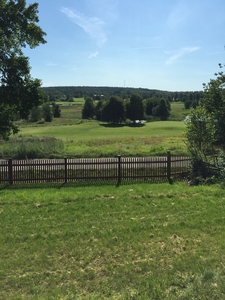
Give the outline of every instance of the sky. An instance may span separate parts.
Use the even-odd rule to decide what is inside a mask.
[[[203,89],[202,84],[209,82],[210,78],[214,78],[214,73],[219,71],[218,63],[225,63],[225,0],[219,0],[35,0],[37,1],[27,0],[27,4],[39,2],[39,25],[47,34],[46,38],[47,43],[34,49],[25,48],[24,52],[30,59],[31,75],[42,80],[43,86],[100,86],[145,88],[172,91],[199,91]]]

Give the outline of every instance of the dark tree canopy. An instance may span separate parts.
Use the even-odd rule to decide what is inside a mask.
[[[59,105],[54,102],[52,102],[52,109],[53,117],[56,118],[60,118],[61,116],[61,110]]]
[[[38,13],[38,4],[36,3],[26,6],[26,0],[0,0],[0,83],[0,138],[7,139],[11,133],[15,133],[19,130],[17,128],[13,123],[13,116],[17,115],[21,118],[28,118],[31,109],[38,106],[41,103],[42,95],[40,88],[42,82],[38,79],[33,79],[30,74],[29,58],[24,55],[22,49],[27,46],[34,48],[40,44],[44,44],[46,42],[44,38],[45,34],[37,24],[39,20],[37,15]]]
[[[101,121],[102,119],[102,113],[104,105],[104,102],[101,100],[100,99],[97,103],[97,104],[95,108],[95,115],[97,120]]]
[[[134,122],[136,121],[134,120],[142,120],[144,116],[144,107],[141,96],[137,94],[132,94],[130,100],[130,101],[127,105],[127,117]]]
[[[170,114],[170,105],[166,100],[162,98],[162,100],[161,98],[158,104],[154,109],[153,107],[153,115],[160,118],[162,120],[167,120]]]
[[[42,115],[46,123],[47,122],[52,122],[53,118],[53,113],[52,109],[49,104],[50,103],[44,103],[42,106]]]
[[[122,122],[125,121],[125,107],[122,99],[118,97],[114,96],[112,96],[103,108],[102,113],[102,119],[103,121],[112,123],[117,124]]]
[[[89,97],[87,97],[87,100],[86,98],[85,102],[82,112],[82,118],[85,119],[92,119],[94,116],[95,112],[95,108],[93,99]]]

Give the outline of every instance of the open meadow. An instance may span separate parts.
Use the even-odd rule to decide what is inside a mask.
[[[171,150],[173,154],[178,155],[186,154],[186,149],[183,136],[183,132],[185,129],[185,124],[182,122],[170,121],[145,123],[143,126],[134,126],[118,125],[114,126],[106,124],[100,124],[96,120],[75,125],[35,127],[29,127],[21,128],[21,134],[25,136],[54,137],[63,140],[64,144],[64,156],[71,157],[104,157],[115,156],[119,154],[123,156],[146,156],[165,155],[167,150]]]
[[[171,185],[164,183],[160,184],[146,184],[124,185],[119,187],[107,186],[74,187],[69,185],[63,186],[45,186],[41,189],[12,187],[0,190],[0,216],[1,220],[0,243],[0,300],[42,300],[49,299],[56,300],[89,299],[139,299],[143,300],[158,299],[225,299],[225,265],[224,260],[225,238],[224,225],[225,201],[224,190],[217,185],[209,186],[188,187],[186,183],[175,183]]]
[[[20,133],[15,137],[10,138],[9,142],[0,144],[0,156],[3,158],[34,158],[36,152],[36,157],[51,158],[72,157],[70,158],[99,157],[114,157],[118,155],[129,157],[142,156],[164,156],[168,149],[175,155],[186,155],[187,151],[184,139],[184,132],[186,127],[184,121],[159,121],[149,122],[142,124],[122,124],[116,125],[81,119],[81,114],[82,106],[68,103],[61,107],[62,113],[62,118],[56,118],[50,123],[29,123],[23,122],[20,126]],[[183,107],[183,103],[172,103],[172,114],[175,119],[183,119],[187,111]],[[45,138],[42,143],[38,142],[38,144],[31,140],[32,137],[37,138]],[[47,144],[50,140],[52,143],[52,138],[57,139],[56,146]]]

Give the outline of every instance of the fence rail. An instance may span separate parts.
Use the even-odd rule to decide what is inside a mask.
[[[62,159],[48,159],[26,160],[0,160],[0,184],[8,183],[11,185],[15,183],[29,183],[52,182],[65,182],[104,181],[109,180],[117,182],[118,185],[123,181],[137,180],[154,181],[163,181],[175,178],[185,180],[189,174],[190,157],[172,156],[169,150],[165,157],[128,158],[119,156],[115,158],[77,159],[70,159],[66,158]]]

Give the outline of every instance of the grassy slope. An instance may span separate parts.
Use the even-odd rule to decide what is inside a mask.
[[[120,137],[121,139],[129,137],[138,137],[142,136],[146,137],[174,137],[172,136],[178,137],[182,136],[182,134],[185,128],[185,124],[182,122],[170,121],[145,123],[143,127],[124,126],[120,125],[116,126],[112,126],[107,124],[99,124],[98,122],[92,121],[93,122],[88,122],[77,125],[65,126],[55,126],[33,127],[25,127],[21,128],[20,134],[25,135],[52,136],[62,139],[85,139],[96,138],[94,139],[103,138],[116,138]]]
[[[104,157],[115,156],[119,154],[123,156],[151,156],[164,155],[169,148],[175,155],[181,155],[187,153],[183,138],[183,132],[185,129],[185,124],[182,122],[170,121],[146,123],[141,127],[136,127],[125,125],[112,126],[107,124],[100,124],[96,121],[92,121],[77,125],[33,127],[29,127],[21,128],[20,134],[26,135],[45,136],[53,136],[64,140],[65,148],[61,156],[74,157]]]
[[[135,126],[123,125],[113,126],[110,124],[100,124],[95,121],[88,121],[81,120],[81,115],[82,105],[76,106],[72,104],[66,106],[62,106],[62,117],[58,119],[54,119],[52,123],[39,124],[25,123],[21,124],[19,136],[24,135],[24,136],[53,137],[64,140],[64,150],[56,150],[50,153],[52,157],[104,157],[115,156],[119,154],[123,156],[153,156],[164,155],[169,148],[174,155],[180,155],[187,154],[187,150],[183,138],[183,133],[185,129],[185,124],[181,121],[170,121],[145,123],[144,126]],[[21,145],[18,140],[11,139],[10,143],[5,143],[0,146],[0,156],[3,158],[13,157],[18,157],[17,153],[22,146],[20,152],[25,157],[29,157],[29,153],[33,151],[26,143]],[[183,103],[171,103],[173,114],[176,116],[175,119],[183,119],[180,117],[188,112],[183,107]],[[29,149],[25,150],[26,144]]]
[[[0,299],[59,299],[146,299],[225,299],[224,281],[225,277],[224,254],[225,242],[224,191],[217,186],[187,187],[183,184],[164,184],[142,185],[128,185],[117,188],[109,186],[79,188],[67,187],[59,189],[53,188],[18,190],[0,190],[0,214],[1,220],[0,243]]]

